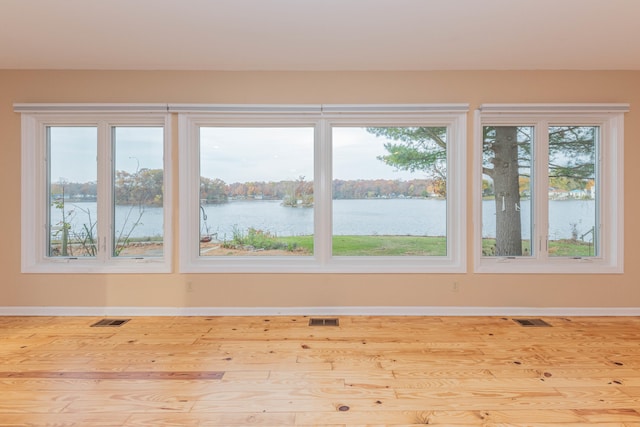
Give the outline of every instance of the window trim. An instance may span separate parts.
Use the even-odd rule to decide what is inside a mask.
[[[21,210],[22,214],[21,231],[21,272],[26,273],[168,273],[172,271],[172,183],[171,160],[171,121],[165,107],[161,109],[158,105],[126,104],[14,104],[14,110],[21,113],[22,150],[21,165]],[[47,252],[47,205],[46,201],[47,187],[46,131],[48,126],[96,126],[98,130],[98,194],[104,194],[99,212],[100,218],[110,218],[108,225],[101,221],[99,227],[99,239],[111,239],[109,231],[113,218],[110,208],[112,180],[104,177],[111,177],[111,167],[113,154],[110,150],[112,134],[111,129],[117,126],[158,126],[164,128],[163,154],[164,180],[163,209],[164,216],[163,235],[163,255],[156,257],[114,257],[103,243],[97,257],[48,257]]]
[[[472,187],[474,204],[473,215],[475,225],[474,236],[474,273],[489,273],[530,274],[534,273],[601,274],[624,273],[624,113],[630,110],[628,104],[483,104],[475,111],[474,130],[474,161]],[[600,154],[598,159],[600,178],[600,196],[598,202],[600,226],[600,255],[593,257],[547,257],[538,255],[530,257],[488,257],[482,255],[482,183],[483,129],[484,125],[506,124],[531,125],[536,126],[536,143],[542,136],[540,132],[550,125],[573,124],[600,126]],[[546,227],[548,212],[541,212],[547,205],[543,201],[533,214],[532,221],[538,221],[538,228],[534,230],[536,241],[544,237],[539,225]],[[546,162],[534,160],[533,173],[547,175]],[[543,147],[538,145],[534,150],[539,154]]]
[[[399,105],[329,105],[319,106],[221,105],[199,106],[193,110],[187,105],[181,106],[178,121],[180,146],[179,150],[180,214],[180,271],[186,273],[258,273],[447,273],[466,273],[466,216],[459,214],[466,211],[466,124],[468,104],[424,104]],[[331,190],[332,186],[331,165],[331,126],[337,124],[345,126],[388,125],[430,125],[447,126],[451,132],[448,153],[450,160],[448,186],[448,255],[444,257],[335,257],[331,255]],[[196,237],[199,233],[199,223],[188,218],[200,218],[196,208],[199,198],[199,127],[208,125],[233,126],[315,126],[314,169],[314,190],[316,205],[314,209],[314,255],[307,257],[200,257]]]

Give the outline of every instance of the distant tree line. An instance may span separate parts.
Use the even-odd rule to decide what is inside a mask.
[[[308,205],[313,202],[313,182],[301,177],[295,180],[226,183],[222,179],[201,177],[200,186],[200,198],[203,203],[224,203],[234,199],[250,199],[283,200],[288,205],[294,205],[301,202]],[[333,180],[333,198],[340,199],[393,198],[403,197],[412,198],[441,197],[445,195],[446,183],[439,179],[417,179],[406,181],[398,180],[377,179],[373,180]],[[163,169],[142,169],[135,173],[116,171],[114,185],[114,194],[116,205],[134,205],[161,206],[163,201]],[[51,196],[53,200],[59,200],[63,198],[68,201],[96,201],[97,187],[95,182],[80,183],[66,182],[51,183]]]
[[[387,198],[404,197],[418,198],[437,197],[443,197],[446,193],[446,185],[444,180],[436,179],[416,179],[407,181],[378,179],[376,180],[333,180],[333,195],[335,199]]]
[[[114,183],[114,196],[116,204],[121,205],[130,205],[161,206],[163,202],[163,169],[148,169],[144,168],[134,173],[123,171],[116,171]],[[51,198],[54,201],[63,199],[67,201],[79,202],[80,201],[95,201],[97,198],[97,182],[93,182],[79,183],[60,181],[51,184],[50,188]]]
[[[81,201],[95,201],[97,196],[97,186],[96,182],[76,183],[72,182],[61,181],[50,184],[51,199],[57,200],[66,199],[64,200]]]
[[[200,199],[205,203],[224,203],[231,199],[301,200],[307,203],[313,195],[313,182],[305,180],[303,176],[294,181],[227,183],[219,179],[212,179],[201,176]],[[333,198],[338,199],[392,198],[401,197],[433,197],[444,196],[445,185],[444,181],[428,179],[417,179],[408,181],[378,179],[374,180],[333,180]]]

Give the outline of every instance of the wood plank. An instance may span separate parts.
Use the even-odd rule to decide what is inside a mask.
[[[55,372],[49,371],[26,371],[24,372],[0,372],[0,378],[24,378],[47,379],[76,379],[99,380],[202,380],[220,380],[224,376],[224,372],[218,371],[184,371],[180,372],[172,371],[168,372],[164,371],[159,372],[151,371],[102,372],[96,371]]]
[[[15,427],[19,426],[38,427],[81,427],[85,426],[96,427],[115,427],[130,426],[127,420],[130,418],[130,414],[102,414],[98,415],[88,414],[35,414],[37,413],[22,414],[0,413],[0,426]],[[163,424],[155,424],[159,426]]]
[[[236,426],[290,426],[295,424],[295,413],[245,413],[216,413],[198,414],[194,413],[184,414],[133,414],[127,421],[127,426],[134,427],[155,427],[162,426],[191,427]]]
[[[370,425],[374,424],[379,425],[446,425],[450,426],[463,425],[469,426],[480,425],[483,421],[481,414],[477,411],[378,411],[373,414],[366,412],[349,411],[345,412],[319,413],[299,413],[296,417],[296,425],[323,425],[327,423],[332,423],[336,424],[341,423],[348,425]],[[573,419],[578,419],[574,415]]]

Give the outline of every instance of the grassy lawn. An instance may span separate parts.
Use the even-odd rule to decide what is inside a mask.
[[[441,237],[397,236],[333,236],[333,255],[340,256],[446,256],[446,238]]]
[[[348,236],[333,236],[333,256],[446,256],[446,237],[402,236],[374,235],[363,236],[356,235]],[[281,237],[275,236],[256,230],[251,230],[247,235],[236,236],[236,240],[228,243],[229,247],[241,248],[249,246],[253,249],[295,251],[309,254],[313,254],[313,236],[299,236]],[[549,250],[550,256],[593,256],[593,246],[586,243],[567,240],[549,241]],[[492,256],[495,244],[495,239],[483,239],[483,255]],[[522,242],[524,257],[530,254],[530,241],[526,240]]]
[[[582,257],[595,256],[593,244],[569,240],[558,240],[549,242],[549,256],[559,256]]]
[[[589,243],[571,240],[565,239],[567,240],[559,240],[549,241],[549,256],[566,257],[581,257],[594,256],[593,250],[593,245]],[[483,239],[483,254],[491,256],[495,245],[495,239]],[[523,249],[523,254],[527,257],[530,253],[530,241],[524,239],[522,243]]]
[[[447,240],[443,237],[397,236],[333,236],[333,255],[340,256],[444,256],[447,252]],[[291,247],[302,248],[309,253],[313,253],[313,236],[295,236],[293,237],[278,237],[278,240],[285,243]]]
[[[333,255],[338,256],[446,256],[446,239],[442,237],[393,236],[333,236]],[[593,246],[587,243],[568,240],[549,241],[549,255],[560,257],[593,256]],[[313,236],[297,236],[295,237],[281,237],[277,239],[305,250],[309,255],[313,250]],[[483,239],[483,251],[484,255],[490,255],[495,243],[495,239]],[[530,253],[530,241],[526,240],[523,244],[523,252],[526,256]]]
[[[446,256],[446,239],[442,237],[396,236],[333,236],[333,255],[338,256]],[[313,245],[313,236],[295,236],[293,237],[279,237],[278,240],[282,241],[291,246],[295,245],[298,248],[304,248],[308,253],[312,253]]]

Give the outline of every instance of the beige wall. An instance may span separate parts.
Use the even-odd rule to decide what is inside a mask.
[[[640,307],[640,262],[635,260],[640,229],[637,219],[640,208],[637,186],[640,176],[636,161],[640,156],[640,112],[640,72],[324,72],[315,73],[263,72],[121,72],[99,71],[0,71],[0,178],[2,207],[0,211],[0,307],[20,306],[155,307],[300,307],[323,306],[454,306],[477,307]],[[625,273],[618,275],[478,275],[472,273],[473,254],[468,250],[468,274],[218,274],[88,275],[41,275],[20,273],[20,115],[13,112],[12,104],[37,102],[203,103],[469,103],[472,111],[481,103],[577,103],[582,102],[631,103],[631,111],[625,117],[625,218]],[[473,113],[469,113],[469,149],[471,153]],[[468,241],[472,242],[472,225],[470,216]],[[177,171],[177,138],[173,150]],[[453,282],[459,282],[459,292],[452,292]],[[177,220],[177,204],[173,210]]]

